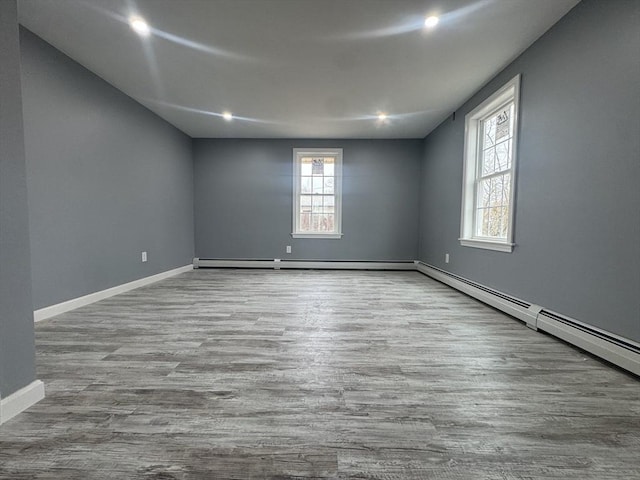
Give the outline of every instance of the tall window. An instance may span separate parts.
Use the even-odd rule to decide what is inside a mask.
[[[518,113],[520,75],[514,78],[465,117],[465,154],[461,233],[460,243],[466,246],[511,252],[513,248],[514,178],[517,147]]]
[[[294,149],[294,179],[293,238],[329,238],[336,239],[342,237],[341,220],[342,149]]]

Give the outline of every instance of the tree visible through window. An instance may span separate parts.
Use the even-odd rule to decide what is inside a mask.
[[[481,122],[481,158],[477,183],[477,195],[475,222],[475,237],[499,238],[506,241],[509,232],[509,217],[511,181],[511,171],[513,143],[513,123],[514,103],[510,102]]]
[[[293,237],[341,238],[341,201],[340,194],[342,149],[294,149],[294,188]]]

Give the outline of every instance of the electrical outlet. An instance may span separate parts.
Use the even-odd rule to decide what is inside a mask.
[[[286,245],[286,253],[288,254],[292,253],[292,248],[289,244],[287,247]]]
[[[145,251],[144,250],[141,254],[141,258],[142,262],[147,262],[147,252]]]
[[[449,253],[446,253],[445,256],[445,263],[447,263],[448,265],[450,258]]]

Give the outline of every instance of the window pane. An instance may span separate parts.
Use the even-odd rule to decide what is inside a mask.
[[[334,178],[325,176],[324,179],[324,193],[327,194],[333,194],[334,192]]]
[[[510,186],[511,176],[509,172],[505,174],[487,179],[480,180],[477,185],[477,204],[475,222],[475,235],[482,237],[490,237],[503,239],[507,237],[508,222],[510,195]]]
[[[482,148],[486,148],[495,145],[496,122],[496,118],[492,117],[482,122],[483,132],[484,133],[482,143]]]
[[[503,238],[502,232],[505,221],[505,216],[506,208],[502,207],[493,207],[490,211],[491,218],[489,236],[499,238]]]
[[[506,174],[486,179],[479,180],[477,190],[477,208],[486,208],[500,206],[506,206],[509,202],[510,196],[509,192],[510,186],[510,174],[506,172]]]
[[[312,214],[312,218],[311,227],[312,231],[319,231],[320,219],[320,215],[318,214]]]
[[[306,158],[306,157],[301,159],[301,175],[305,176],[310,176],[312,173],[312,168],[311,163],[312,159],[310,158]]]
[[[301,193],[312,193],[312,187],[311,189],[312,181],[312,177],[308,176],[304,177],[301,177]]]
[[[322,211],[323,203],[323,197],[321,196],[313,196],[312,201],[313,214],[314,213],[319,213]]]
[[[322,194],[323,192],[323,177],[314,177],[312,178],[313,184],[313,193],[316,194]]]
[[[319,230],[323,232],[327,232],[328,230],[328,222],[327,215],[322,214],[324,215],[319,216]]]
[[[512,113],[511,105],[509,105],[495,115],[496,123],[496,132],[495,141],[498,142],[511,136],[511,126],[512,124],[511,119]]]
[[[500,233],[500,237],[506,239],[508,234],[509,216],[510,212],[510,208],[507,206],[503,208],[502,219],[502,221]]]
[[[494,177],[491,181],[491,191],[490,206],[502,206],[503,200],[503,177]]]
[[[325,232],[326,232],[330,231],[328,223],[328,215],[324,214],[321,216],[320,223],[320,231]]]
[[[312,173],[314,176],[317,175],[324,175],[324,158],[314,158],[312,161]]]
[[[485,208],[490,206],[491,190],[491,178],[486,180],[482,180],[478,182],[478,197],[477,204],[478,208]]]
[[[327,231],[331,232],[335,231],[335,218],[333,214],[328,214],[327,216],[326,214],[327,224]]]
[[[508,140],[498,144],[495,149],[496,151],[496,166],[495,171],[500,171],[505,170],[510,168],[511,164],[510,151],[510,145],[512,141]]]
[[[508,207],[495,206],[491,207],[477,209],[476,220],[476,235],[481,237],[506,238],[508,225]]]
[[[488,231],[484,234],[489,237],[498,237],[496,230],[499,229],[499,217],[497,213],[498,208],[493,207],[488,209],[487,208],[488,222]]]
[[[302,208],[306,207],[310,207],[312,203],[312,197],[309,195],[301,195],[300,198],[300,205]]]
[[[475,236],[486,236],[484,232],[488,231],[488,215],[486,215],[486,208],[479,208],[476,212]]]
[[[306,232],[310,231],[311,225],[311,214],[307,213],[302,213],[300,216],[300,230]]]
[[[333,176],[335,175],[334,171],[334,159],[332,158],[325,158],[325,162],[324,173],[325,176]]]
[[[495,166],[495,160],[496,154],[495,147],[490,147],[482,152],[482,164],[481,175],[484,176],[492,174],[496,171]]]
[[[334,213],[335,209],[334,208],[334,197],[332,196],[324,196],[324,205],[323,212],[326,213]]]
[[[502,176],[502,189],[503,197],[502,204],[507,207],[510,203],[511,199],[510,191],[511,189],[511,173],[507,173]]]

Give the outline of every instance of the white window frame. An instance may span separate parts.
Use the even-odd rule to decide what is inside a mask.
[[[465,116],[464,166],[462,195],[461,234],[459,240],[462,246],[486,249],[512,253],[514,245],[514,227],[516,178],[516,168],[518,147],[520,75],[516,76]],[[479,174],[481,147],[480,131],[482,122],[503,106],[513,101],[514,105],[513,131],[510,174],[511,179],[507,238],[483,237],[476,236],[475,232],[477,189]]]
[[[342,228],[342,167],[343,149],[339,148],[293,148],[293,192],[294,196],[293,201],[293,231],[291,235],[294,238],[339,239],[343,237]],[[300,231],[299,225],[300,217],[301,159],[304,157],[324,155],[330,156],[335,158],[334,172],[334,196],[335,200],[334,205],[334,232],[322,232],[312,233]]]

